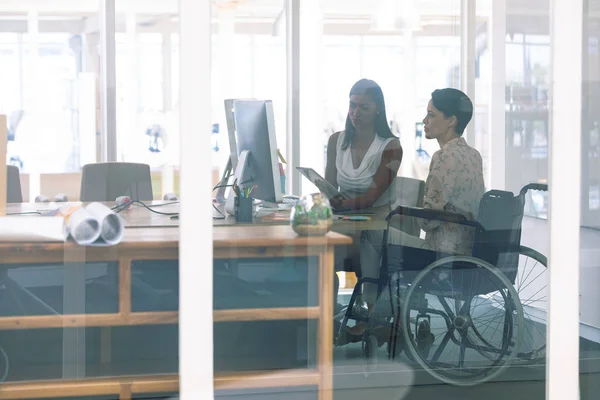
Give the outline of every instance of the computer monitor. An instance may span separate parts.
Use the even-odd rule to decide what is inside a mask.
[[[276,204],[282,202],[282,193],[273,108],[272,102],[268,100],[241,99],[234,100],[232,109],[234,129],[228,129],[230,137],[230,145],[232,152],[230,158],[235,171],[234,176],[238,184],[249,187],[256,186],[253,197],[267,204]],[[229,214],[233,213],[233,197],[230,192],[227,201],[226,210]]]

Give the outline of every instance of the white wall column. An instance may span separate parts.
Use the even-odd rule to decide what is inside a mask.
[[[80,147],[79,152],[81,165],[98,162],[102,160],[101,154],[100,137],[98,134],[102,129],[102,122],[101,99],[99,73],[100,66],[99,47],[99,42],[100,38],[98,33],[89,33],[84,36],[83,52],[82,56],[83,60],[83,71],[78,77],[79,134],[80,132],[79,143]]]
[[[168,136],[173,137],[174,131],[172,122],[173,120],[172,110],[173,106],[172,95],[173,91],[172,82],[172,55],[173,51],[172,44],[172,37],[170,32],[165,31],[162,36],[162,79],[163,113],[167,122],[166,131]],[[172,149],[173,141],[169,139],[170,145],[165,149],[168,155],[165,162],[162,167],[161,180],[161,188],[162,194],[171,193],[175,191],[174,186],[174,165],[176,162],[172,156],[173,152]]]
[[[100,81],[102,127],[101,134],[101,149],[102,161],[117,161],[118,152],[117,147],[116,116],[116,55],[115,32],[115,0],[100,0],[100,8],[99,12],[100,26],[100,38],[101,50],[100,54],[101,66],[101,77]]]
[[[322,78],[322,69],[321,65],[323,45],[323,17],[319,2],[315,1],[303,1],[301,5],[301,17],[300,28],[302,35],[300,47],[301,84],[300,99],[300,119],[302,123],[300,133],[300,155],[301,165],[310,166],[324,177],[325,171],[325,147],[327,143],[327,138],[324,133],[323,114],[324,103],[322,89],[323,85]],[[307,180],[302,180],[301,193],[305,193],[319,191]]]
[[[220,79],[218,88],[214,87],[213,98],[218,99],[215,118],[214,120],[219,122],[219,143],[220,151],[216,153],[213,152],[213,167],[219,169],[219,176],[221,175],[227,163],[230,154],[227,128],[223,102],[225,99],[229,99],[237,97],[235,84],[236,70],[239,66],[240,61],[237,56],[235,49],[235,11],[224,7],[219,9],[218,14],[218,33],[219,73]],[[250,60],[245,60],[246,68],[249,68]]]
[[[287,140],[286,144],[287,150],[287,169],[286,173],[287,179],[287,188],[286,192],[297,195],[300,194],[300,175],[296,168],[300,163],[300,48],[300,0],[285,0],[286,24],[286,95],[287,99],[286,103],[287,117],[286,115],[287,135]]]
[[[212,203],[212,188],[210,134],[212,125],[211,110],[211,15],[212,1],[179,0],[180,42],[180,79],[181,177],[180,232],[179,250],[180,254],[179,277],[180,292],[179,319],[179,356],[180,394],[181,400],[214,399],[213,368],[213,250],[212,207],[198,207],[198,203],[208,205]],[[204,264],[207,268],[197,268]]]
[[[117,154],[119,161],[124,161],[124,155],[129,153],[134,146],[138,135],[139,123],[138,113],[139,111],[139,82],[138,47],[137,16],[133,11],[126,14],[126,37],[127,59],[127,76],[125,102],[127,113],[125,117],[126,123],[126,131],[121,133],[121,144],[118,146],[121,151]]]
[[[551,1],[550,16],[551,20],[552,72],[549,177],[550,188],[549,214],[550,236],[549,278],[549,303],[547,347],[546,391],[548,400],[579,399],[579,295],[581,188],[581,154],[583,54],[583,0]]]
[[[168,112],[172,111],[173,105],[172,93],[173,93],[172,75],[173,71],[172,66],[172,58],[173,53],[172,36],[170,32],[166,31],[162,33],[162,84],[163,106],[163,111]]]
[[[506,70],[506,0],[493,0],[492,5],[492,11],[488,25],[488,49],[490,56],[491,77],[490,88],[488,123],[489,146],[488,150],[489,158],[489,174],[486,178],[487,186],[494,189],[504,190],[506,186],[506,136],[505,121],[506,117],[505,104]]]
[[[400,175],[411,177],[415,176],[414,165],[416,157],[415,123],[421,119],[417,114],[416,105],[415,66],[416,61],[415,52],[415,39],[412,31],[405,31],[403,39],[403,53],[404,69],[402,86],[403,98],[402,104],[403,108],[402,113],[401,128],[401,144],[404,151],[403,156],[403,160],[401,164]],[[387,119],[391,119],[390,114]]]
[[[20,102],[20,108],[24,110],[25,104],[25,98],[24,100],[25,92],[25,87],[24,83],[25,79],[24,72],[25,60],[24,62],[25,55],[23,39],[23,34],[19,32],[18,37],[18,44],[19,66],[19,80],[20,98],[19,96]]]
[[[472,101],[474,105],[476,104],[475,93],[475,63],[476,51],[475,47],[476,33],[476,0],[461,0],[461,62],[460,69],[461,73],[460,78],[460,88]],[[469,123],[463,137],[474,146],[474,123]]]
[[[27,16],[28,26],[28,55],[27,59],[28,69],[28,74],[25,81],[25,102],[26,112],[30,115],[33,126],[33,136],[29,140],[37,141],[36,136],[39,134],[41,127],[39,123],[40,103],[41,96],[39,94],[40,87],[39,66],[39,14],[35,11],[30,11]],[[40,165],[40,157],[33,155],[37,160],[25,160],[25,168],[29,173],[29,201],[33,202],[36,196],[40,194],[41,189],[40,174],[45,165]]]

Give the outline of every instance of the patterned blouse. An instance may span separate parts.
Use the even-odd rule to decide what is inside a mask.
[[[480,201],[485,191],[481,155],[477,150],[469,147],[464,138],[460,137],[448,142],[433,155],[425,189],[424,208],[454,212],[459,213],[472,220],[477,217]],[[420,220],[421,227],[426,233],[426,242],[431,249],[441,252],[446,252],[462,254],[471,254],[474,237],[474,228],[433,220]]]

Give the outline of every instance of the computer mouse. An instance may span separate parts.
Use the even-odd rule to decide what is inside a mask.
[[[132,202],[131,198],[128,196],[119,196],[115,201],[115,207],[119,207],[124,206],[127,204],[130,206]]]
[[[175,194],[170,192],[171,193],[167,193],[163,196],[163,200],[172,201],[177,201],[178,199],[178,198]]]
[[[59,193],[55,195],[54,200],[56,202],[68,202],[68,197],[63,193]]]
[[[50,201],[50,199],[46,196],[42,194],[39,195],[35,197],[35,203],[49,203]]]

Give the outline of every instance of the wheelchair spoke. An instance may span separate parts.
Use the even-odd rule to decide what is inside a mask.
[[[530,300],[526,301],[521,304],[523,305],[529,305],[534,303],[545,302],[546,302],[547,296],[544,296],[538,299],[532,300]]]
[[[440,303],[448,315],[449,319],[453,319],[455,315],[454,314],[451,309],[446,300],[446,298],[439,296],[437,296],[438,299]]]
[[[465,330],[465,332],[461,334],[460,354],[459,355],[459,367],[461,371],[464,366],[466,348],[467,340],[467,333]]]
[[[523,271],[521,275],[521,279],[520,282],[523,282],[523,276],[525,273],[527,266],[527,265],[529,258],[527,258],[525,262],[525,267],[524,265]]]
[[[526,285],[518,290],[519,293],[523,290],[530,286],[533,282],[543,274],[547,272],[546,270],[543,270],[532,280]]]
[[[441,342],[438,348],[434,354],[432,358],[432,362],[437,362],[442,353],[445,349],[449,341],[453,335],[453,331],[449,330],[444,337]]]

